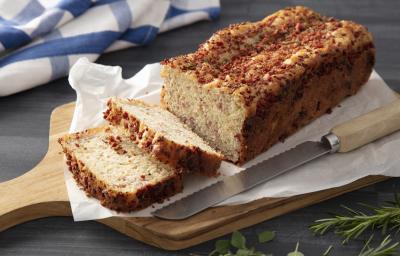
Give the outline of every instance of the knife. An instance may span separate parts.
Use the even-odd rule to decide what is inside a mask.
[[[210,186],[196,192],[182,199],[153,212],[152,215],[163,219],[174,220],[178,220],[187,218],[221,202],[233,196],[272,179],[306,163],[328,154],[337,152],[344,153],[351,151],[382,137],[390,134],[400,129],[400,100],[396,100],[385,106],[351,120],[338,125],[331,129],[330,133],[322,137],[320,142],[308,141],[302,143],[291,149],[250,167],[245,170],[234,175],[225,177],[220,181]]]

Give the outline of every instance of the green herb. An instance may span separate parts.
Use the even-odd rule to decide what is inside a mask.
[[[394,243],[393,244],[391,238],[390,240],[390,235],[386,236],[384,239],[380,244],[380,245],[375,248],[370,247],[370,244],[373,238],[373,234],[366,242],[364,246],[358,256],[386,256],[397,255],[397,249],[399,246],[399,242]]]
[[[328,230],[333,230],[344,238],[344,242],[348,242],[351,238],[356,238],[368,230],[381,229],[383,234],[390,230],[395,230],[400,231],[400,196],[396,194],[394,201],[379,207],[374,207],[364,204],[359,204],[371,211],[369,214],[364,211],[354,210],[345,206],[342,207],[348,212],[344,215],[337,215],[333,217],[316,221],[310,228],[314,233],[321,234],[325,234]],[[213,256],[272,256],[272,254],[266,254],[262,252],[256,251],[254,247],[248,248],[246,245],[246,239],[239,231],[234,231],[230,240],[218,240],[215,245],[215,249],[208,255]],[[371,247],[373,236],[368,239],[358,256],[390,256],[399,254],[397,251],[400,246],[400,242],[393,241],[388,234],[377,247]],[[275,238],[275,231],[264,231],[258,235],[258,243],[265,243],[271,241]],[[294,251],[287,254],[287,256],[305,256],[299,249],[299,241],[297,243]],[[332,250],[332,245],[321,255],[328,256]]]
[[[298,241],[296,244],[295,251],[288,253],[287,256],[304,256],[304,254],[298,251],[299,243]]]
[[[208,256],[273,256],[270,254],[266,254],[262,252],[256,251],[254,247],[248,249],[246,245],[246,238],[238,231],[233,232],[230,240],[218,240],[215,245],[215,249]],[[262,240],[265,242],[271,241],[275,237],[275,233],[270,231],[266,231],[259,234],[259,241]],[[236,249],[235,254],[231,251]]]
[[[273,231],[265,231],[259,234],[258,235],[258,239],[259,243],[265,243],[271,241],[275,238],[275,232]]]
[[[329,256],[330,253],[333,247],[334,246],[330,245],[327,250],[323,253],[323,256]]]
[[[360,204],[373,212],[369,214],[362,211],[357,211],[345,206],[341,206],[347,210],[347,214],[341,215],[337,215],[331,218],[317,220],[310,228],[315,234],[323,234],[330,230],[334,230],[338,234],[344,238],[343,242],[347,242],[353,238],[357,238],[367,230],[381,229],[383,234],[386,234],[388,230],[392,230],[395,229],[400,230],[400,200],[398,195],[396,195],[395,200],[380,207],[374,207],[364,204]]]
[[[240,249],[246,249],[246,240],[245,238],[240,232],[236,231],[232,233],[231,244],[234,247]]]
[[[227,254],[229,251],[230,245],[230,241],[228,240],[218,240],[215,245],[215,251],[220,254]]]

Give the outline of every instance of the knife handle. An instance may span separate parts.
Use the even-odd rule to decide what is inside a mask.
[[[394,132],[400,129],[400,100],[396,100],[387,105],[353,119],[334,127],[330,132],[334,134],[339,138],[339,147],[338,152],[348,152]]]

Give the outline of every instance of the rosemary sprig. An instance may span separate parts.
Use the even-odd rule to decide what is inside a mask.
[[[329,256],[331,251],[332,251],[333,246],[331,244],[323,254],[322,256]]]
[[[358,256],[388,256],[397,255],[397,249],[399,246],[399,242],[393,243],[390,237],[390,235],[386,236],[382,242],[375,248],[370,247],[370,244],[373,238],[372,234],[369,239],[366,242],[364,246]]]
[[[359,237],[364,231],[368,230],[381,229],[383,234],[386,234],[388,230],[393,230],[395,229],[400,230],[400,202],[399,195],[396,194],[394,202],[389,202],[380,207],[374,207],[364,204],[360,204],[373,212],[369,214],[362,211],[355,210],[345,206],[341,206],[347,211],[347,214],[341,215],[337,215],[331,218],[321,219],[316,221],[309,227],[315,234],[324,234],[330,230],[333,230],[344,238],[344,243],[349,241],[350,239]]]

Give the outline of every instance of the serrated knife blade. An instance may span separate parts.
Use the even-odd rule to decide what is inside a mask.
[[[291,149],[259,163],[244,170],[234,175],[225,177],[220,181],[212,185],[194,193],[160,209],[153,212],[152,215],[163,219],[174,220],[178,220],[187,218],[221,202],[233,196],[272,179],[306,163],[327,154],[331,152],[332,148],[329,143],[308,141],[298,145]]]

